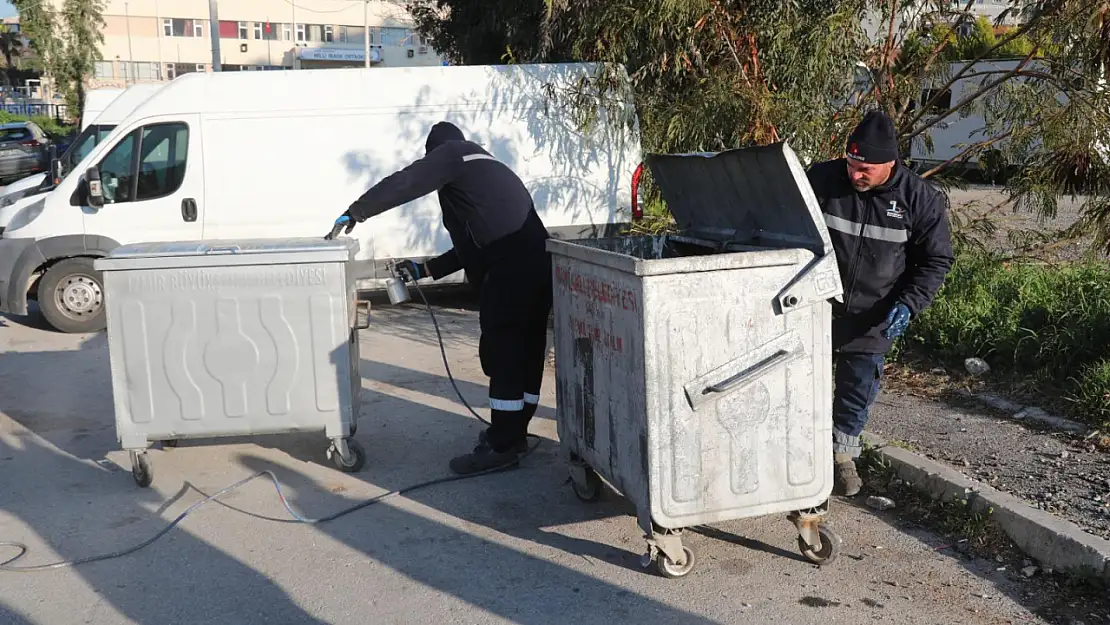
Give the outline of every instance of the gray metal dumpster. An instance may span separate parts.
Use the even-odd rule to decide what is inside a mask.
[[[358,329],[365,328],[369,310],[359,303],[349,263],[359,248],[356,240],[297,239],[147,243],[122,246],[93,266],[103,272],[117,437],[123,449],[131,451],[132,473],[139,486],[149,486],[153,474],[145,452],[154,441],[172,445],[179,439],[316,431],[323,431],[331,441],[327,454],[342,471],[360,471],[366,454],[351,437],[356,430],[360,387]]]
[[[831,304],[843,292],[832,246],[815,197],[797,157],[785,142],[770,146],[699,155],[648,155],[646,162],[681,230],[678,234],[548,242],[553,259],[558,432],[578,497],[589,502],[601,495],[601,477],[633,503],[649,546],[643,564],[654,562],[663,576],[682,577],[694,568],[694,553],[681,543],[681,528],[735,519],[787,512],[799,531],[799,550],[813,562],[830,563],[839,552],[839,537],[823,524],[833,480],[831,401]]]

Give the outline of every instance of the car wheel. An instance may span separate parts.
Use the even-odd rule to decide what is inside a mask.
[[[47,321],[57,330],[67,333],[85,333],[101,331],[106,325],[103,282],[101,273],[93,268],[93,258],[80,257],[65,259],[51,266],[45,273],[39,283],[37,297],[39,307]]]

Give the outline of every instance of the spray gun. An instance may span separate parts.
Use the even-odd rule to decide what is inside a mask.
[[[412,300],[406,285],[406,278],[412,279],[407,270],[400,267],[400,261],[395,260],[387,262],[386,266],[389,276],[385,281],[386,291],[391,304],[398,305]]]

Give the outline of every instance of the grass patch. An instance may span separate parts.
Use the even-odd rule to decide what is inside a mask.
[[[959,369],[964,359],[976,356],[989,362],[995,375],[1026,395],[1058,397],[1066,403],[1066,413],[1100,428],[1110,426],[1110,283],[1110,268],[1105,261],[1088,261],[1053,265],[1037,262],[1007,262],[987,253],[962,251],[934,304],[913,323],[899,351],[921,352]]]
[[[973,510],[968,499],[935,500],[913,488],[901,480],[887,459],[873,446],[865,444],[858,465],[866,485],[866,494],[889,496],[896,501],[900,515],[904,518],[938,533],[949,539],[963,551],[984,557],[1005,553],[1013,556],[1017,551],[1003,531],[992,519],[993,510],[989,508],[983,511]],[[909,446],[891,443],[895,446],[907,448]]]

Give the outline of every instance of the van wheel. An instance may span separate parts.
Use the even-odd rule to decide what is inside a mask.
[[[93,268],[93,259],[82,257],[64,259],[50,267],[39,282],[37,300],[44,317],[57,330],[67,333],[87,333],[101,331],[106,325],[102,274]]]

